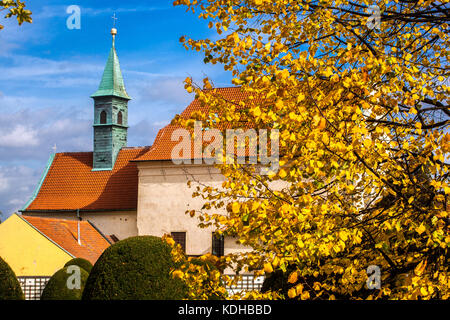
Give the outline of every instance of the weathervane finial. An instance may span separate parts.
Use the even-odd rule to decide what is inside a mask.
[[[112,15],[113,23],[113,28],[111,30],[111,34],[113,38],[113,47],[115,43],[115,37],[117,34],[117,29],[115,28],[116,26],[116,21],[119,19],[116,17],[116,13],[114,13],[113,17]]]

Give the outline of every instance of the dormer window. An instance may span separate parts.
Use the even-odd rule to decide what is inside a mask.
[[[117,118],[117,124],[122,125],[123,125],[123,116],[121,111],[119,111]]]
[[[102,111],[100,115],[100,124],[106,124],[107,122],[107,115],[106,111]]]

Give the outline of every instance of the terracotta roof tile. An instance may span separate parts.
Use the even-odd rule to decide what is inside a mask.
[[[78,242],[78,221],[57,219],[26,216],[21,217],[29,223],[43,234],[72,255],[78,258],[83,258],[94,264],[106,248],[107,249],[110,245],[107,240],[87,221],[80,221],[80,230],[81,246]]]
[[[192,146],[190,157],[178,155],[172,158],[172,151],[175,146],[179,144],[179,142],[170,140],[173,132],[182,127],[170,124],[159,131],[152,147],[144,154],[133,161],[146,161],[163,160],[182,159],[186,158],[191,159],[195,159],[194,154],[194,149]],[[244,100],[249,94],[244,92],[240,87],[229,87],[225,88],[219,88],[213,89],[215,93],[221,96],[226,100],[238,103],[240,101]],[[181,114],[181,117],[188,118],[195,111],[207,112],[209,108],[208,106],[203,104],[196,98]],[[191,141],[192,145],[193,141]]]
[[[77,153],[60,153],[56,155],[37,196],[24,211],[29,211],[88,210],[135,210],[137,206],[138,178],[138,172],[136,164],[130,161],[149,151],[149,146],[139,148],[124,148],[119,153],[113,170],[107,171],[92,171],[93,152]]]

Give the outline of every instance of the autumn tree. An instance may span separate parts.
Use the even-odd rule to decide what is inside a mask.
[[[180,38],[185,48],[203,52],[206,63],[221,64],[233,74],[233,84],[241,86],[247,97],[240,101],[226,101],[214,90],[204,90],[187,78],[185,88],[210,108],[206,113],[193,115],[191,119],[176,119],[182,126],[191,126],[193,119],[202,120],[205,126],[220,128],[223,124],[239,129],[244,122],[256,128],[279,129],[280,170],[263,175],[257,166],[230,164],[217,165],[226,178],[221,189],[204,188],[197,194],[205,199],[204,209],[196,213],[203,226],[213,225],[223,234],[237,237],[239,242],[254,249],[249,253],[229,255],[219,259],[225,265],[255,270],[257,274],[286,272],[290,290],[277,293],[280,298],[313,299],[448,299],[450,286],[448,257],[450,245],[448,199],[450,188],[448,183],[449,121],[448,59],[450,46],[448,32],[450,13],[448,1],[286,0],[176,0],[174,5],[182,5],[209,23],[209,27],[217,32],[217,40]],[[381,289],[368,290],[368,266],[377,266],[381,272]],[[268,297],[253,291],[247,297]],[[214,86],[206,78],[203,85],[209,89]],[[190,287],[195,288],[195,279],[189,277]]]
[[[15,16],[17,19],[19,25],[20,25],[24,22],[28,22],[31,23],[32,21],[31,14],[32,14],[30,10],[25,9],[26,5],[23,1],[17,0],[4,0],[0,1],[0,12],[5,11],[7,12],[5,16],[3,17],[8,18]],[[4,27],[4,26],[0,24],[0,29],[1,31]]]

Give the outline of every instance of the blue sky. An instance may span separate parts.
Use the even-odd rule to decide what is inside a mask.
[[[133,99],[129,104],[129,146],[151,145],[158,130],[184,109],[194,97],[185,92],[182,81],[189,75],[200,84],[203,77],[208,76],[214,81],[215,86],[230,86],[231,75],[220,66],[204,65],[202,53],[187,51],[178,41],[183,34],[195,38],[211,38],[216,36],[214,30],[207,29],[207,21],[185,11],[184,7],[173,7],[172,1],[153,0],[149,1],[89,1],[34,0],[25,2],[33,14],[33,23],[20,26],[14,20],[0,18],[5,27],[0,34],[0,210],[3,214],[0,219],[3,220],[26,203],[35,188],[55,144],[58,152],[83,151],[92,151],[92,134],[93,102],[90,96],[98,87],[111,45],[110,29],[113,23],[112,15],[116,12],[118,33],[116,45],[127,90]],[[65,12],[69,5],[78,5],[81,9],[81,30],[69,30],[65,24],[69,15]]]

